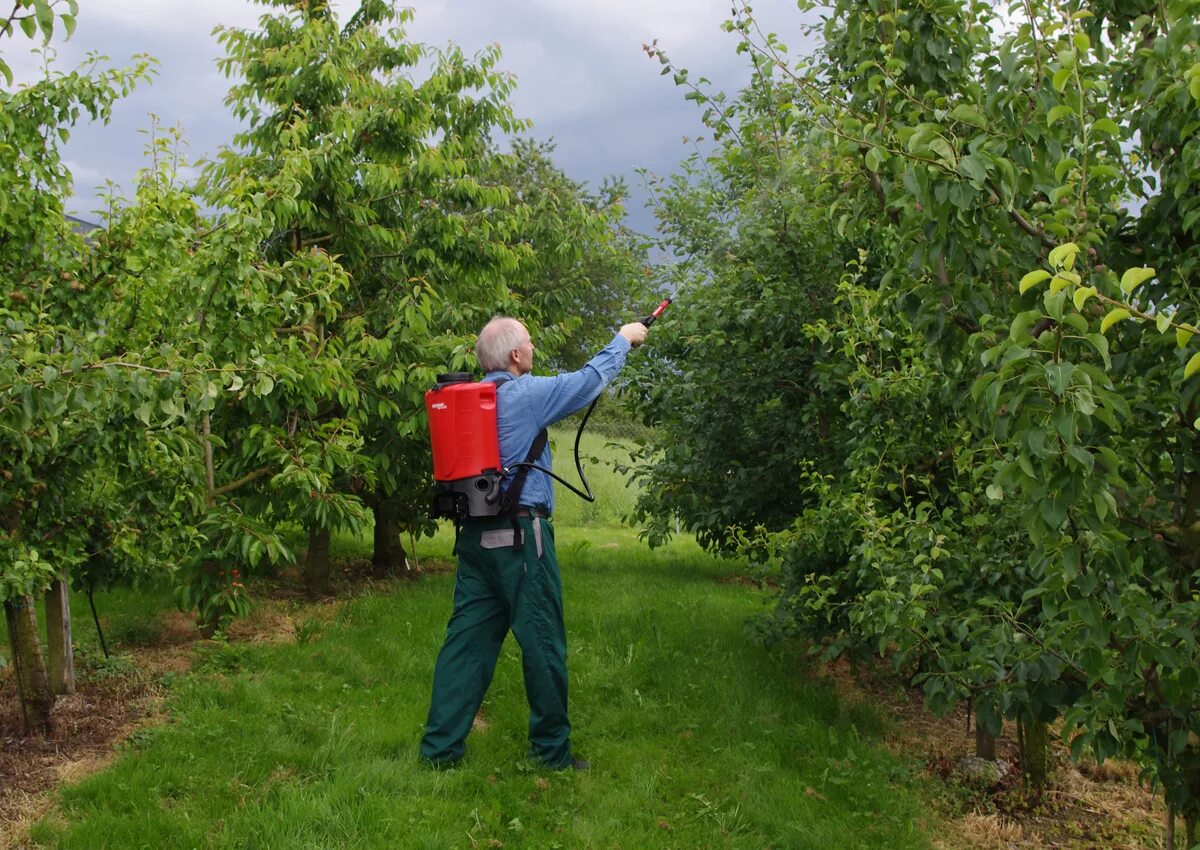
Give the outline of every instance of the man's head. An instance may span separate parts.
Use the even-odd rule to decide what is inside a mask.
[[[506,317],[497,317],[489,321],[479,334],[476,346],[476,355],[481,367],[485,372],[508,371],[520,376],[531,372],[534,347],[526,327],[519,321]]]

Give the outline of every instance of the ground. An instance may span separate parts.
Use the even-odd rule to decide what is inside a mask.
[[[887,744],[905,759],[918,761],[928,778],[930,794],[944,826],[932,837],[937,850],[1050,850],[1145,850],[1162,847],[1163,807],[1151,790],[1138,785],[1136,766],[1121,762],[1071,764],[1062,745],[1055,749],[1053,787],[1033,799],[1024,790],[1015,769],[986,789],[966,787],[955,770],[961,757],[973,754],[974,738],[964,710],[936,719],[923,708],[919,692],[903,687],[885,666],[863,666],[852,673],[845,663],[816,666],[809,673],[827,679],[846,702],[868,702],[887,719]],[[82,658],[79,691],[56,704],[54,734],[48,739],[19,737],[20,721],[11,669],[0,670],[0,847],[19,847],[30,824],[53,811],[54,789],[104,768],[140,728],[160,721],[164,683],[192,668],[200,642],[191,619],[182,613],[164,614],[151,642],[110,659]],[[309,602],[279,583],[266,598],[257,599],[253,615],[232,625],[226,639],[237,642],[301,640],[308,624],[332,617],[340,601]],[[998,755],[1010,764],[1016,764],[1016,744],[1010,733],[998,740]]]
[[[948,827],[933,839],[937,850],[1149,850],[1163,847],[1166,808],[1152,789],[1138,783],[1138,766],[1114,759],[1101,764],[1089,759],[1072,764],[1065,743],[1053,742],[1051,787],[1039,795],[1031,795],[1021,783],[1015,725],[1008,722],[997,742],[997,759],[1013,767],[998,781],[985,787],[967,787],[957,769],[961,759],[974,755],[975,736],[964,705],[942,719],[925,710],[919,689],[905,688],[885,664],[862,665],[853,673],[844,661],[820,668],[846,702],[868,701],[890,717],[888,746],[906,758],[917,754],[934,786],[936,803]]]

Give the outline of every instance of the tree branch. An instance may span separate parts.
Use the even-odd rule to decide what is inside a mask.
[[[271,466],[266,466],[253,471],[234,481],[213,490],[212,494],[214,497],[227,494],[259,478],[272,474],[273,470]]]

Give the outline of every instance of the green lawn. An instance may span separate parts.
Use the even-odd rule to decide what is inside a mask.
[[[517,647],[510,637],[463,766],[439,773],[417,761],[433,666],[451,605],[452,573],[426,573],[418,582],[393,584],[345,602],[331,623],[300,613],[300,639],[271,644],[212,643],[199,647],[195,672],[172,680],[165,723],[136,733],[111,768],[61,792],[59,808],[31,830],[38,847],[105,848],[576,848],[924,848],[918,770],[897,761],[878,742],[883,723],[870,709],[842,707],[831,690],[810,680],[794,652],[772,654],[748,637],[744,624],[767,603],[756,588],[727,580],[735,568],[708,557],[689,540],[652,552],[616,522],[633,504],[634,493],[601,463],[586,465],[599,501],[589,506],[560,488],[556,526],[565,587],[575,748],[594,763],[588,774],[546,772],[525,762],[527,709]],[[155,638],[156,612],[171,605],[165,592],[121,591],[96,597],[110,636],[123,651]],[[75,599],[76,641],[93,653],[95,640],[84,598]],[[556,467],[573,481],[572,432],[556,434]],[[446,529],[418,552],[425,561],[449,558],[451,534]],[[611,460],[615,453],[602,437],[586,437],[584,453]],[[361,557],[367,543],[344,538],[334,541],[343,553]]]
[[[31,831],[37,845],[62,847],[343,848],[896,848],[929,846],[916,825],[922,813],[907,769],[878,746],[879,720],[867,710],[844,711],[830,690],[809,682],[790,656],[773,656],[747,638],[743,623],[764,604],[756,589],[718,580],[730,570],[685,542],[651,553],[626,529],[558,531],[566,592],[575,748],[595,765],[589,774],[544,772],[524,762],[526,710],[517,649],[510,638],[485,707],[485,727],[473,733],[464,766],[443,773],[427,769],[416,759],[433,665],[450,605],[453,575],[437,574],[353,599],[303,643],[213,645],[203,652],[197,671],[173,684],[166,724],[139,733],[113,767],[61,792],[61,808]],[[443,534],[422,554],[446,556],[449,540]]]

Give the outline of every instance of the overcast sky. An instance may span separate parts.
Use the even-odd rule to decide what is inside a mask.
[[[407,31],[411,39],[440,47],[452,41],[470,54],[496,42],[503,48],[502,69],[516,74],[517,88],[511,102],[519,116],[533,120],[532,137],[557,141],[556,161],[572,177],[596,187],[606,174],[626,176],[634,192],[630,210],[633,224],[643,230],[652,226],[634,168],[641,167],[666,175],[691,148],[681,140],[703,133],[698,109],[641,49],[656,37],[675,63],[731,92],[748,81],[746,57],[735,54],[736,37],[720,30],[730,11],[730,0],[426,0],[410,4],[416,14]],[[77,31],[69,42],[56,42],[56,69],[72,70],[89,51],[100,51],[119,66],[136,53],[148,53],[159,60],[158,78],[119,103],[109,126],[78,126],[65,152],[76,181],[75,214],[95,220],[96,191],[108,178],[128,190],[140,165],[150,112],[164,125],[182,125],[191,159],[210,156],[238,130],[222,101],[230,85],[214,67],[220,51],[211,31],[217,25],[253,26],[265,8],[245,0],[81,0]],[[803,45],[800,15],[793,0],[759,0],[752,5],[764,29],[776,32],[796,53]],[[28,51],[30,43],[17,36],[2,47],[19,81],[36,75],[39,60]],[[349,0],[337,4],[344,14],[358,4]]]

